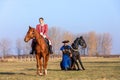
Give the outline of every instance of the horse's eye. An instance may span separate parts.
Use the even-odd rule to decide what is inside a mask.
[[[34,34],[34,31],[31,33]]]

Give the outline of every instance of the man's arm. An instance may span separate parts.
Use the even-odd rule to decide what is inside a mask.
[[[44,28],[45,28],[43,34],[46,35],[47,35],[48,31],[48,25],[46,24],[45,23]]]

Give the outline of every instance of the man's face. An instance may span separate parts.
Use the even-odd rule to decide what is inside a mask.
[[[41,19],[39,20],[40,24],[43,24],[44,21]]]
[[[68,43],[64,43],[65,47],[67,44]]]

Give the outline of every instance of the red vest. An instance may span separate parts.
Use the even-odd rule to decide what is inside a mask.
[[[38,34],[43,33],[44,36],[45,34],[48,39],[48,34],[47,36],[48,32],[48,25],[46,24],[43,25],[45,26],[41,26],[40,24],[36,25],[36,30],[40,33]]]

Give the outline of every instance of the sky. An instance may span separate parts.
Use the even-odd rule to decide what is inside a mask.
[[[87,32],[94,31],[97,33],[103,33],[107,32],[111,34],[113,38],[113,46],[112,53],[119,54],[120,54],[120,11],[120,0],[0,0],[0,39],[4,38],[8,38],[14,40],[18,38],[23,37],[25,36],[27,29],[28,31],[28,26],[30,25],[34,27],[39,23],[38,21],[39,17],[43,17],[45,20],[45,24],[46,22],[49,26],[50,27],[58,27],[74,33],[83,33]]]

